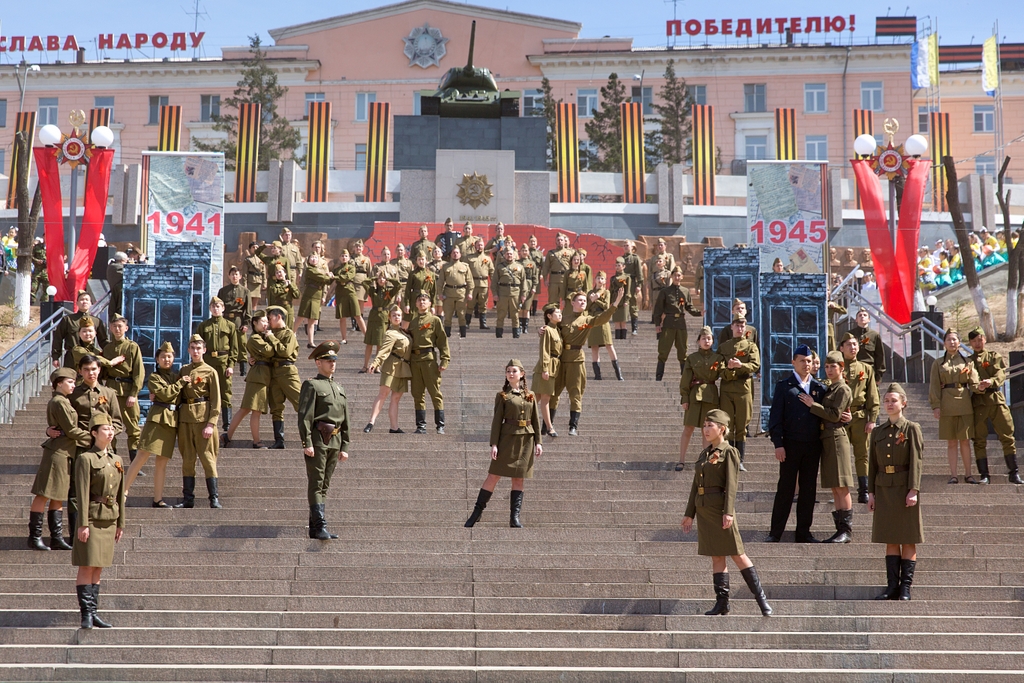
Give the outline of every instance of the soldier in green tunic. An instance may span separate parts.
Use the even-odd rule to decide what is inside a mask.
[[[296,320],[296,332],[304,323],[308,340],[306,348],[315,348],[314,334],[320,317],[322,304],[326,289],[334,280],[334,276],[327,270],[326,262],[322,262],[320,257],[314,253],[307,257],[303,288]]]
[[[758,346],[745,336],[746,318],[736,317],[732,323],[733,337],[719,346],[718,351],[725,360],[725,366],[721,373],[720,400],[721,409],[729,415],[733,430],[730,443],[740,452],[740,470],[745,472],[745,445],[747,428],[752,417],[753,405],[753,377],[759,372],[761,365]]]
[[[828,321],[827,325],[828,347],[830,351],[838,349],[835,339],[835,328],[833,320],[835,315],[846,315],[848,310],[844,307],[830,300],[829,299],[827,306]]]
[[[307,476],[307,498],[309,506],[309,538],[319,540],[330,540],[338,537],[328,532],[325,517],[325,503],[332,476],[339,459],[347,461],[350,436],[347,402],[344,390],[333,379],[339,346],[334,340],[321,343],[308,357],[315,360],[318,372],[316,377],[303,382],[300,392],[298,415],[298,431],[303,450]]]
[[[543,424],[541,434],[546,434],[554,438],[558,436],[553,427],[555,412],[549,405],[551,397],[554,393],[560,366],[560,358],[563,346],[559,328],[562,318],[562,311],[555,302],[543,306],[545,325],[540,329],[539,358],[533,370],[531,389],[538,397],[540,416]]]
[[[78,336],[79,324],[82,319],[87,317],[91,319],[96,330],[96,342],[99,349],[106,345],[108,339],[107,330],[100,319],[89,314],[92,303],[92,297],[83,289],[76,297],[79,312],[66,314],[59,322],[54,333],[51,349],[51,356],[54,369],[62,366],[71,367],[78,367],[72,360],[71,350],[78,344]]]
[[[684,415],[684,427],[680,440],[679,460],[675,467],[675,471],[683,471],[686,453],[694,430],[702,427],[710,410],[718,408],[720,403],[717,382],[725,367],[725,358],[720,354],[712,350],[714,339],[710,327],[704,326],[698,333],[698,350],[687,357],[681,378],[679,388]]]
[[[410,365],[411,353],[411,335],[402,327],[403,315],[401,307],[393,304],[388,311],[389,325],[374,361],[370,365],[370,371],[378,371],[381,375],[379,392],[372,406],[370,419],[363,431],[367,433],[372,431],[375,421],[390,393],[390,401],[388,410],[390,423],[389,433],[404,433],[398,425],[399,415],[399,404],[402,397],[408,390],[412,374]]]
[[[285,227],[280,231],[281,245],[281,254],[289,263],[290,273],[294,274],[295,281],[298,281],[304,273],[304,261],[301,249],[297,243],[292,238],[292,232],[289,228]]]
[[[428,238],[429,230],[428,226],[424,224],[419,227],[419,239],[412,244],[411,250],[414,260],[417,253],[422,252],[427,255],[428,261],[433,258],[433,254],[436,244]]]
[[[33,302],[41,302],[46,295],[46,290],[49,286],[47,266],[47,254],[45,245],[42,238],[36,238],[31,254],[32,268],[32,280],[31,284],[32,298]]]
[[[638,317],[639,303],[642,292],[643,277],[642,264],[636,253],[635,243],[631,240],[627,240],[624,249],[625,273],[631,277],[632,289],[630,293],[629,306],[631,329],[633,335],[638,334]],[[681,363],[685,356],[685,344],[679,359]]]
[[[524,366],[518,359],[511,359],[506,366],[504,387],[496,396],[490,435],[490,452],[491,464],[484,482],[480,490],[472,514],[463,526],[472,528],[480,518],[500,478],[511,477],[510,512],[510,528],[523,528],[520,518],[525,479],[533,477],[534,459],[541,456],[543,451],[536,395],[527,389]]]
[[[274,352],[271,369],[270,382],[268,386],[268,400],[272,418],[273,430],[275,440],[272,449],[284,449],[284,411],[286,399],[297,410],[301,384],[295,364],[298,357],[298,343],[294,332],[287,326],[284,309],[278,306],[270,306],[267,311],[271,334],[265,337]]]
[[[244,393],[239,411],[235,414],[228,428],[221,438],[221,447],[226,447],[231,441],[236,430],[246,415],[250,414],[250,428],[252,439],[252,448],[257,449],[267,448],[260,444],[260,425],[261,415],[268,412],[268,394],[274,355],[274,348],[270,342],[271,333],[266,313],[262,311],[255,311],[252,319],[253,331],[246,344],[246,355],[253,368],[246,377]]]
[[[250,303],[253,307],[257,306],[267,282],[267,270],[266,266],[256,253],[259,243],[253,240],[249,245],[247,252],[247,256],[244,261],[245,275],[245,284],[250,296]]]
[[[63,501],[70,488],[70,470],[77,449],[88,447],[90,442],[89,432],[79,427],[77,415],[68,398],[74,390],[77,372],[70,368],[60,368],[51,374],[50,379],[53,395],[47,406],[47,423],[49,428],[59,431],[59,435],[48,438],[42,445],[43,454],[31,491],[34,496],[30,509],[28,548],[38,550],[68,550],[72,548],[63,540]],[[49,547],[42,540],[44,514],[47,518],[50,536]]]
[[[231,266],[228,276],[230,282],[218,291],[217,296],[223,302],[224,308],[223,317],[235,325],[238,339],[236,345],[239,350],[244,349],[245,343],[245,336],[249,330],[253,307],[249,291],[242,283],[241,271],[237,267]],[[237,361],[239,365],[239,374],[244,377],[247,369],[244,356],[240,352]]]
[[[819,464],[821,487],[832,489],[835,508],[832,514],[837,532],[823,543],[849,543],[852,539],[852,500],[849,489],[855,484],[852,462],[852,449],[846,426],[850,421],[853,392],[844,380],[845,359],[842,353],[835,351],[826,355],[825,368],[829,388],[819,404],[809,394],[803,393],[798,397],[802,403],[810,408],[810,412],[821,419],[821,432],[822,452]]]
[[[480,329],[488,329],[486,322],[487,306],[490,289],[490,279],[495,273],[495,261],[501,257],[499,253],[493,258],[484,251],[484,242],[482,238],[477,238],[474,243],[475,252],[463,261],[469,266],[472,277],[472,290],[467,299],[465,320],[467,328],[474,316],[479,320]]]
[[[457,247],[452,250],[451,261],[445,265],[441,271],[438,283],[442,286],[441,295],[444,313],[444,333],[451,337],[452,323],[453,316],[458,324],[460,337],[466,337],[468,324],[463,324],[469,290],[472,286],[473,280],[472,272],[468,264],[460,261],[461,253]]]
[[[471,221],[466,221],[463,229],[461,238],[455,240],[454,245],[458,247],[462,255],[461,260],[468,263],[476,251],[475,246],[478,240],[484,241],[482,237],[474,235],[474,229]]]
[[[292,280],[293,271],[288,260],[283,254],[282,250],[283,246],[280,241],[274,241],[271,245],[261,244],[256,250],[255,254],[263,263],[271,279],[278,267],[282,267],[285,271],[287,280]],[[269,288],[269,281],[266,286]]]
[[[413,271],[415,266],[410,258],[408,258],[408,253],[403,243],[396,244],[396,256],[389,263],[397,269],[398,273],[398,279],[401,286],[404,289],[408,281],[409,274]]]
[[[347,333],[348,329],[347,320],[354,320],[360,332],[365,335],[366,326],[361,313],[361,306],[356,289],[355,280],[356,270],[347,248],[341,252],[340,264],[334,272],[334,277],[337,283],[335,290],[335,314],[340,323],[340,328],[342,339],[341,344],[347,344]]]
[[[891,383],[883,396],[883,405],[889,420],[871,434],[868,509],[873,512],[872,542],[886,544],[886,557],[887,589],[875,599],[882,600],[911,600],[910,592],[916,567],[916,544],[924,542],[923,525],[919,496],[923,466],[924,443],[920,425],[904,418],[903,411],[907,403],[906,393],[898,383]]]
[[[109,359],[103,356],[102,348],[96,342],[97,331],[94,325],[93,318],[86,316],[79,319],[78,340],[77,345],[71,349],[70,363],[69,367],[76,368],[82,358],[90,355],[96,357],[102,369],[101,377],[105,377],[107,370],[124,362],[124,356],[116,356]]]
[[[530,256],[529,246],[526,242],[519,246],[519,257],[518,262],[522,266],[524,275],[523,294],[523,304],[519,311],[519,321],[520,331],[524,334],[528,332],[528,325],[531,312],[536,306],[536,298],[539,287],[539,268]]]
[[[542,281],[542,272],[545,260],[545,255],[538,247],[538,241],[536,235],[531,234],[527,240],[527,244],[529,248],[529,256],[536,266],[536,270],[534,276],[534,297],[531,308],[529,313],[531,317],[536,313],[540,294],[540,289]]]
[[[591,350],[592,366],[595,380],[602,380],[600,366],[600,350],[603,346],[609,355],[617,380],[624,381],[616,350],[613,342],[610,323],[606,323],[591,329],[588,339],[588,344]],[[598,270],[595,280],[595,286],[587,294],[588,301],[587,313],[596,317],[609,308],[611,300],[610,290],[607,289],[607,272]]]
[[[855,319],[857,324],[851,331],[858,337],[859,349],[857,359],[873,368],[876,387],[886,369],[884,347],[878,332],[869,327],[870,321],[870,312],[862,306],[858,311]]]
[[[428,265],[429,256],[424,252],[415,252],[414,259],[415,267],[410,274],[403,293],[403,307],[406,313],[415,310],[415,301],[418,291],[425,291],[429,293],[432,302],[435,298],[437,279],[437,275]]]
[[[560,305],[567,295],[564,279],[574,252],[568,245],[568,238],[559,232],[556,237],[557,249],[547,252],[541,271],[541,278],[547,278],[548,303],[555,303]]]
[[[353,280],[358,298],[361,303],[365,301],[367,297],[366,284],[372,276],[373,268],[372,262],[368,256],[363,254],[364,244],[362,240],[356,240],[352,245],[352,262],[355,267],[356,274]]]
[[[998,352],[985,350],[986,339],[983,330],[977,327],[968,334],[969,343],[974,352],[970,359],[974,364],[980,381],[972,400],[974,415],[974,450],[981,484],[989,484],[990,480],[986,447],[988,428],[987,422],[991,420],[1002,447],[1005,462],[1008,469],[1008,482],[1016,484],[1024,483],[1019,477],[1014,434],[1014,422],[1002,390],[1005,379],[1005,362]]]
[[[747,319],[747,311],[746,304],[739,299],[734,299],[732,307],[732,314],[733,318],[740,317]],[[757,331],[754,327],[747,323],[745,326],[744,336],[758,346],[759,342]],[[719,346],[733,336],[731,324],[722,328],[719,334],[718,342]]]
[[[435,247],[432,253],[432,258],[428,263],[428,268],[434,273],[436,286],[435,289],[433,303],[433,313],[439,317],[443,316],[443,300],[444,284],[441,278],[441,275],[446,263],[443,258],[443,253],[440,247]]]
[[[444,434],[445,419],[443,397],[441,390],[441,374],[447,369],[450,359],[448,336],[442,326],[441,320],[430,311],[430,296],[428,292],[422,291],[416,295],[416,312],[411,318],[407,329],[412,338],[411,349],[412,388],[417,434],[426,434],[426,415],[425,392],[429,392],[433,403],[436,429],[438,434]]]
[[[238,331],[234,324],[223,317],[225,307],[223,301],[216,297],[212,297],[209,306],[211,317],[203,322],[197,327],[196,332],[205,342],[206,349],[204,361],[215,370],[218,378],[221,398],[220,407],[224,431],[230,425],[232,416],[232,378],[235,363],[242,357]]]
[[[963,461],[966,483],[979,484],[971,474],[970,442],[974,426],[974,410],[972,400],[979,384],[978,374],[973,363],[959,354],[960,340],[959,333],[947,328],[943,338],[945,353],[942,358],[936,359],[931,366],[929,400],[935,417],[939,422],[939,439],[947,442],[947,455],[950,472],[949,484],[957,484],[957,454],[958,448]]]
[[[294,312],[292,301],[300,295],[295,285],[289,278],[286,270],[279,266],[275,271],[267,290],[268,307],[273,306],[281,307],[286,313],[286,321],[289,328],[293,328],[294,322]]]
[[[121,539],[125,525],[125,505],[124,468],[121,460],[110,447],[118,429],[106,413],[100,412],[92,416],[89,426],[93,442],[92,446],[79,455],[75,463],[75,480],[74,497],[81,512],[72,550],[72,564],[78,567],[76,587],[81,616],[81,629],[109,628],[112,626],[97,615],[102,568],[113,565],[114,547]]]
[[[632,282],[630,276],[624,272],[625,266],[625,259],[621,256],[616,258],[615,265],[615,271],[609,285],[610,296],[615,298],[620,290],[625,291],[627,297],[632,288]],[[629,311],[627,306],[618,309],[613,317],[611,322],[615,323],[614,339],[627,340],[627,332],[626,325]],[[660,339],[660,332],[657,337]]]
[[[127,438],[128,453],[130,462],[134,461],[139,447],[141,431],[139,426],[140,414],[137,395],[142,391],[145,375],[145,370],[139,345],[127,337],[128,324],[124,316],[114,313],[110,322],[111,341],[105,346],[102,353],[103,357],[112,363],[105,373],[106,377],[105,382],[116,394]],[[120,358],[123,362],[113,363]]]
[[[375,276],[374,281],[367,289],[371,304],[371,308],[367,318],[367,330],[364,336],[364,364],[358,373],[363,374],[370,372],[370,360],[374,353],[374,348],[379,349],[383,342],[388,323],[388,312],[391,306],[401,301],[401,292],[400,283],[395,279],[390,279],[385,271],[381,270]]]
[[[518,314],[523,306],[524,299],[525,273],[522,266],[515,258],[514,248],[507,248],[501,252],[501,261],[495,273],[495,287],[497,295],[495,336],[500,339],[503,335],[505,318],[508,317],[513,326],[512,331],[513,338],[519,338],[521,331]],[[483,306],[486,310],[486,298]]]
[[[736,449],[724,443],[729,430],[730,418],[724,411],[715,409],[708,412],[702,427],[704,440],[708,444],[698,457],[685,514],[681,525],[684,533],[690,533],[696,518],[698,535],[698,554],[712,557],[713,583],[717,602],[705,615],[727,615],[730,611],[729,599],[730,591],[727,557],[731,557],[744,579],[764,616],[771,616],[773,612],[761,587],[756,569],[745,553],[736,518],[735,505],[740,459]]]
[[[200,461],[203,468],[211,508],[220,509],[217,466],[218,442],[216,435],[216,426],[222,402],[221,387],[217,370],[205,362],[204,356],[207,352],[206,342],[201,335],[195,334],[190,338],[188,350],[192,362],[181,367],[179,377],[189,376],[190,380],[182,389],[180,395],[181,403],[177,437],[182,459],[183,501],[173,507],[182,508],[193,508],[196,479],[196,460]]]
[[[672,284],[661,291],[658,300],[654,303],[653,318],[658,335],[658,359],[656,373],[656,381],[662,381],[667,358],[674,344],[682,372],[687,352],[687,332],[684,312],[698,317],[702,315],[700,310],[693,305],[689,291],[682,283],[683,274],[678,266],[672,271]]]
[[[846,332],[838,348],[845,358],[844,381],[851,390],[852,400],[850,408],[853,418],[848,427],[848,434],[852,445],[858,483],[858,503],[867,503],[868,481],[867,475],[868,465],[868,445],[880,411],[880,403],[877,391],[877,383],[873,367],[859,360],[859,340],[852,332]]]

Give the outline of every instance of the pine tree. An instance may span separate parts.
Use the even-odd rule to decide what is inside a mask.
[[[237,113],[222,113],[214,117],[213,129],[227,133],[228,138],[212,144],[193,139],[192,146],[201,151],[217,151],[225,153],[225,163],[228,170],[234,170],[237,144],[238,120],[237,112],[243,103],[257,103],[261,104],[260,145],[258,163],[258,170],[268,170],[270,160],[292,157],[301,142],[300,134],[285,117],[278,113],[278,104],[288,91],[286,87],[279,85],[277,75],[266,63],[266,52],[261,50],[261,38],[257,35],[250,37],[250,52],[252,56],[243,63],[242,75],[232,96],[222,102],[221,108],[232,110]]]
[[[557,135],[556,131],[557,123],[557,105],[561,103],[562,99],[554,99],[553,91],[549,78],[545,77],[542,80],[542,115],[546,118],[547,130],[546,144],[547,148],[547,164],[549,170],[557,170]]]
[[[659,128],[648,136],[648,154],[657,159],[652,164],[663,162],[670,165],[684,163],[691,157],[692,125],[691,116],[693,101],[684,79],[676,77],[673,60],[669,60],[664,74],[665,82],[658,94],[662,104],[651,104],[658,116]]]
[[[584,125],[591,147],[584,152],[587,160],[587,167],[590,171],[603,172],[621,172],[621,116],[620,105],[627,100],[625,86],[618,78],[614,72],[609,75],[608,83],[600,89],[601,101],[600,107],[594,111],[592,119]]]

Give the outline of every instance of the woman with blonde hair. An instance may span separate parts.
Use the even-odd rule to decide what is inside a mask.
[[[979,484],[971,474],[971,441],[973,434],[974,413],[972,397],[979,383],[979,378],[973,363],[959,352],[960,346],[960,335],[951,328],[946,330],[943,339],[945,352],[942,358],[933,362],[930,375],[929,401],[939,425],[939,439],[947,442],[947,454],[950,473],[948,484],[957,484],[957,454],[958,448],[964,464],[965,483]]]
[[[624,380],[613,341],[610,322],[592,328],[588,338],[588,344],[591,350],[592,362],[595,380],[601,380],[600,359],[600,350],[603,346],[608,352],[616,377],[620,381]],[[595,277],[595,286],[588,294],[587,313],[595,317],[609,308],[611,301],[611,295],[607,287],[607,273],[603,271],[598,271]]]
[[[363,432],[370,433],[389,393],[391,398],[388,410],[390,425],[389,433],[405,433],[398,427],[399,403],[403,395],[407,393],[412,375],[410,364],[411,352],[411,336],[402,328],[403,312],[400,306],[394,304],[388,309],[389,325],[375,358],[369,366],[371,372],[379,370],[381,375],[379,392],[373,404],[370,419]]]

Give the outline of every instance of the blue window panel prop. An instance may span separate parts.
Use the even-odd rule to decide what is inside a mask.
[[[826,275],[822,273],[770,273],[759,275],[759,306],[763,329],[759,330],[761,345],[761,428],[766,429],[775,385],[792,374],[792,351],[800,344],[805,344],[823,359],[827,352]]]
[[[731,324],[732,316],[731,312],[734,299],[739,299],[747,305],[747,323],[761,334],[759,327],[760,319],[759,307],[755,305],[759,297],[760,250],[756,247],[750,248],[712,248],[704,250],[704,300],[705,324],[712,327],[716,343],[721,329]]]
[[[184,313],[191,310],[194,293],[194,268],[190,265],[170,265],[126,264],[124,270],[124,310],[129,326],[129,337],[139,344],[147,379],[149,374],[155,370],[155,351],[166,341],[170,342],[176,351],[174,369],[180,369],[182,359],[188,354],[181,344],[191,335],[192,317]],[[144,385],[139,397],[141,420],[144,423],[150,404],[148,388]]]
[[[155,243],[155,261],[157,265],[164,264],[184,265],[193,267],[192,295],[190,305],[186,310],[190,310],[191,324],[186,337],[190,335],[207,316],[207,309],[209,297],[212,260],[213,242],[182,242],[158,240]]]

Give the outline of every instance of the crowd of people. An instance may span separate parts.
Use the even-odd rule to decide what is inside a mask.
[[[947,287],[964,279],[963,258],[959,247],[952,239],[936,240],[934,247],[920,246],[918,253],[918,264],[919,285],[923,291],[930,291]],[[1000,231],[991,234],[983,225],[979,230],[968,234],[975,267],[978,271],[1007,262],[1008,250],[1004,233]],[[1011,234],[1012,247],[1017,245],[1018,233],[1014,230]]]

